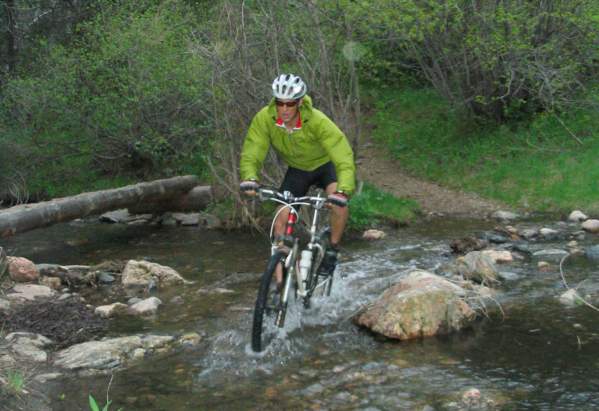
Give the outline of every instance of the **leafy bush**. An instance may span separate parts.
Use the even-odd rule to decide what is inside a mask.
[[[138,4],[106,1],[101,13],[94,19],[79,26],[77,39],[67,48],[53,44],[39,63],[45,71],[11,79],[3,87],[3,97],[0,101],[0,147],[20,146],[17,155],[2,166],[25,173],[28,190],[53,196],[100,188],[115,184],[114,178],[120,176],[123,181],[152,177],[164,177],[177,174],[189,164],[197,163],[190,168],[200,174],[203,169],[198,156],[207,146],[204,141],[209,120],[205,113],[204,91],[208,80],[204,63],[190,48],[194,26],[189,9],[175,1],[167,1],[157,5]]]
[[[361,17],[355,20],[364,32],[378,33],[377,39],[390,46],[382,49],[381,59],[385,60],[389,54],[403,60],[395,64],[415,68],[444,97],[456,107],[465,107],[469,112],[496,120],[521,117],[527,113],[533,113],[541,109],[564,109],[580,89],[583,83],[597,74],[597,39],[599,32],[597,18],[599,6],[595,0],[576,0],[570,1],[552,0],[540,2],[505,1],[421,0],[417,1],[397,0],[378,1],[375,6],[369,0],[356,0],[349,10]]]
[[[405,224],[414,219],[419,210],[419,206],[414,200],[398,198],[367,183],[364,186],[361,192],[357,194],[351,199],[350,206],[350,216],[348,224],[348,228],[355,230],[367,228],[380,223],[389,223],[399,225]]]

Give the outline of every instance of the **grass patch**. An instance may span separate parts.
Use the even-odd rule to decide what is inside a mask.
[[[418,203],[413,200],[408,199],[398,198],[367,183],[359,194],[357,194],[351,199],[350,206],[350,215],[348,224],[348,228],[352,230],[358,230],[371,227],[378,224],[385,223],[400,225],[406,224],[414,219],[420,210]]]
[[[402,166],[417,175],[440,183],[447,186],[477,193],[488,198],[499,200],[515,207],[544,211],[566,211],[576,208],[599,212],[599,119],[595,109],[582,107],[561,115],[542,113],[525,122],[500,125],[492,124],[479,124],[463,118],[431,89],[403,89],[399,90],[379,90],[372,93],[375,110],[369,121],[377,126],[373,131],[374,138],[388,147],[393,156],[401,161]],[[583,144],[579,144],[572,135],[581,140]],[[599,97],[597,90],[594,95]]]

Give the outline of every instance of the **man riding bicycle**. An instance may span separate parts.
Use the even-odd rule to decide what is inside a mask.
[[[355,189],[355,169],[353,152],[345,135],[325,114],[313,107],[311,98],[306,93],[308,88],[301,78],[292,74],[282,74],[273,81],[272,88],[273,97],[269,104],[260,110],[253,119],[247,133],[242,149],[240,163],[241,184],[239,189],[253,197],[259,187],[258,175],[271,144],[288,166],[280,191],[289,191],[296,197],[305,196],[311,186],[317,186],[325,190],[331,210],[331,222],[330,249],[326,252],[320,270],[324,273],[332,274],[336,268],[339,244],[349,216],[348,203],[349,197]],[[286,207],[278,216],[275,222],[275,236],[283,236],[289,211]],[[282,274],[279,269],[275,274],[278,285],[282,280]]]

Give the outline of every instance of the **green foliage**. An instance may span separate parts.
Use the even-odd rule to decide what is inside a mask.
[[[93,396],[90,393],[88,398],[89,400],[90,411],[109,411],[109,406],[111,405],[112,401],[113,400],[108,400],[105,405],[101,408],[100,407],[97,403]],[[120,408],[119,411],[121,410]]]
[[[163,177],[178,174],[184,169],[203,170],[203,163],[197,164],[206,146],[205,126],[209,121],[203,109],[202,97],[208,80],[204,63],[190,47],[193,35],[194,23],[189,10],[173,1],[128,3],[105,1],[100,13],[92,20],[77,27],[78,36],[68,49],[56,44],[49,47],[38,63],[42,70],[11,79],[3,87],[3,97],[0,101],[0,152],[9,152],[11,157],[1,164],[4,178],[14,181],[16,170],[23,176],[29,190],[50,197],[101,188],[142,178]]]
[[[357,0],[348,4],[348,10],[360,31],[368,34],[370,50],[376,53],[374,59],[394,64],[405,72],[415,71],[431,85],[455,107],[464,107],[471,113],[495,120],[523,117],[540,109],[565,109],[580,88],[581,83],[597,74],[597,41],[599,26],[594,19],[597,9],[596,0],[528,2],[513,1],[481,2],[458,0],[441,1],[437,0],[384,0],[373,3],[367,0]],[[386,84],[393,81],[387,75]]]
[[[599,101],[599,93],[596,89],[586,97],[590,104],[558,117],[554,112],[539,113],[530,121],[498,126],[493,124],[476,124],[453,112],[439,95],[430,89],[387,90],[375,94],[376,110],[372,120],[376,124],[375,137],[389,147],[392,154],[400,160],[403,166],[415,174],[440,182],[449,186],[479,193],[483,196],[496,199],[511,205],[539,210],[570,210],[574,208],[583,208],[590,211],[599,209],[597,154],[599,150],[599,119],[596,115],[596,108]],[[584,143],[580,145],[573,136]]]
[[[7,386],[10,392],[17,394],[21,393],[25,385],[25,380],[24,376],[20,371],[14,370],[9,370],[7,373]]]
[[[358,230],[371,227],[374,225],[382,223],[388,223],[400,225],[405,224],[414,219],[419,210],[418,204],[414,200],[398,198],[367,183],[364,186],[362,191],[351,199],[350,206],[350,216],[348,224],[348,228]]]

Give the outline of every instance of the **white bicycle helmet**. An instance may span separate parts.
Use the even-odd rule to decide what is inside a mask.
[[[291,74],[281,74],[274,80],[272,86],[273,96],[278,99],[295,100],[304,96],[307,91],[307,87],[303,80],[298,76]]]

